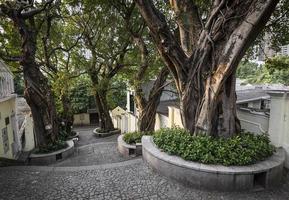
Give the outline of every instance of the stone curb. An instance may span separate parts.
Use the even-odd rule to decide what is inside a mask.
[[[96,131],[100,128],[97,128],[93,130],[94,135],[98,137],[106,137],[111,136],[116,134],[120,134],[121,133],[121,129],[120,131],[119,129],[103,133],[98,132]]]
[[[118,150],[123,156],[128,157],[135,157],[141,155],[142,155],[142,147],[141,143],[138,143],[134,145],[128,144],[123,140],[124,135],[119,135],[117,141],[117,146]]]
[[[48,171],[65,172],[84,171],[96,170],[103,169],[110,169],[114,168],[123,167],[131,165],[138,164],[143,162],[141,158],[137,159],[136,159],[120,162],[116,163],[112,163],[97,165],[85,166],[65,167],[44,166],[19,166],[5,167],[1,167],[0,170],[4,170],[8,169],[13,170],[17,170],[36,171]]]
[[[281,182],[283,168],[285,159],[285,151],[280,147],[275,154],[266,160],[249,166],[232,166],[212,165],[208,165],[190,161],[186,161],[179,157],[170,155],[159,150],[154,143],[151,136],[142,136],[143,154],[143,159],[153,168],[158,172],[163,175],[178,181],[186,185],[193,186],[202,189],[225,191],[246,190],[254,189],[255,186],[260,185],[265,188],[269,188],[277,185]]]
[[[63,160],[67,158],[73,154],[74,150],[74,144],[73,140],[69,140],[65,142],[69,145],[64,149],[63,149],[53,152],[45,154],[33,154],[35,153],[30,154],[29,159],[28,157],[29,161],[30,164],[45,165],[52,164],[59,160]]]

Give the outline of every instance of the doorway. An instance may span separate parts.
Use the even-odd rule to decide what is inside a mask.
[[[99,123],[99,114],[97,113],[90,113],[89,116],[90,120],[90,124],[93,125],[98,125]]]

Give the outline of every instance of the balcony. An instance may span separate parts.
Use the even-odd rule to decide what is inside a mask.
[[[0,61],[0,99],[8,97],[12,94],[14,93],[14,87],[13,76],[10,70],[9,69],[1,59]]]

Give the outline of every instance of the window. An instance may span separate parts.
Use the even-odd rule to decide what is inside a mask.
[[[7,127],[6,127],[2,129],[2,138],[4,151],[5,155],[9,150],[9,141],[8,136]]]
[[[133,113],[134,113],[135,109],[134,104],[134,96],[132,95],[131,94],[129,98],[130,102],[129,101],[130,105],[130,110],[129,111]]]
[[[261,100],[261,106],[260,108],[261,110],[265,109],[265,101],[263,100]]]
[[[5,120],[5,125],[8,125],[10,122],[9,117],[6,117]]]

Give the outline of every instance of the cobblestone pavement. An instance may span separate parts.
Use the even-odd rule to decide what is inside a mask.
[[[98,138],[92,135],[92,128],[80,128],[80,143],[78,143],[78,150],[73,157],[52,166],[23,166],[0,168],[0,200],[61,200],[88,199],[111,200],[120,200],[124,199],[133,200],[151,200],[155,199],[172,200],[185,200],[189,199],[196,200],[289,200],[289,175],[285,176],[283,185],[274,190],[268,190],[256,192],[230,193],[226,193],[206,191],[199,190],[187,187],[166,178],[154,172],[139,158],[128,160],[120,156],[116,149],[116,135],[108,138]]]
[[[100,138],[95,136],[93,133],[93,130],[97,127],[89,126],[87,127],[78,127],[74,128],[74,132],[75,131],[79,132],[79,140],[77,144],[77,146],[82,146],[90,144],[106,142],[116,142],[117,140],[118,135],[114,135],[107,137]]]
[[[76,145],[75,151],[73,156],[63,161],[53,164],[53,166],[86,166],[103,164],[120,162],[125,161],[130,159],[128,158],[122,157],[119,153],[117,149],[117,139],[118,135],[114,135],[109,137],[96,137],[93,133],[93,129],[96,127],[78,127],[73,130],[79,132],[79,140]]]
[[[259,192],[228,193],[212,192],[198,190],[186,187],[165,178],[155,173],[145,165],[141,159],[136,159],[119,163],[110,164],[86,167],[18,167],[0,168],[0,199],[11,200],[25,199],[34,200],[54,200],[77,199],[97,199],[102,200],[129,199],[133,200],[142,199],[187,200],[185,199],[204,200],[283,200],[289,200],[289,177],[287,176],[284,184],[276,190],[267,190]]]
[[[117,143],[115,142],[104,142],[100,143],[96,143],[83,146],[76,148],[73,156],[61,162],[54,164],[54,166],[83,166],[96,165],[109,163],[113,163],[125,161],[130,159],[131,158],[126,158],[121,156],[117,149]]]

